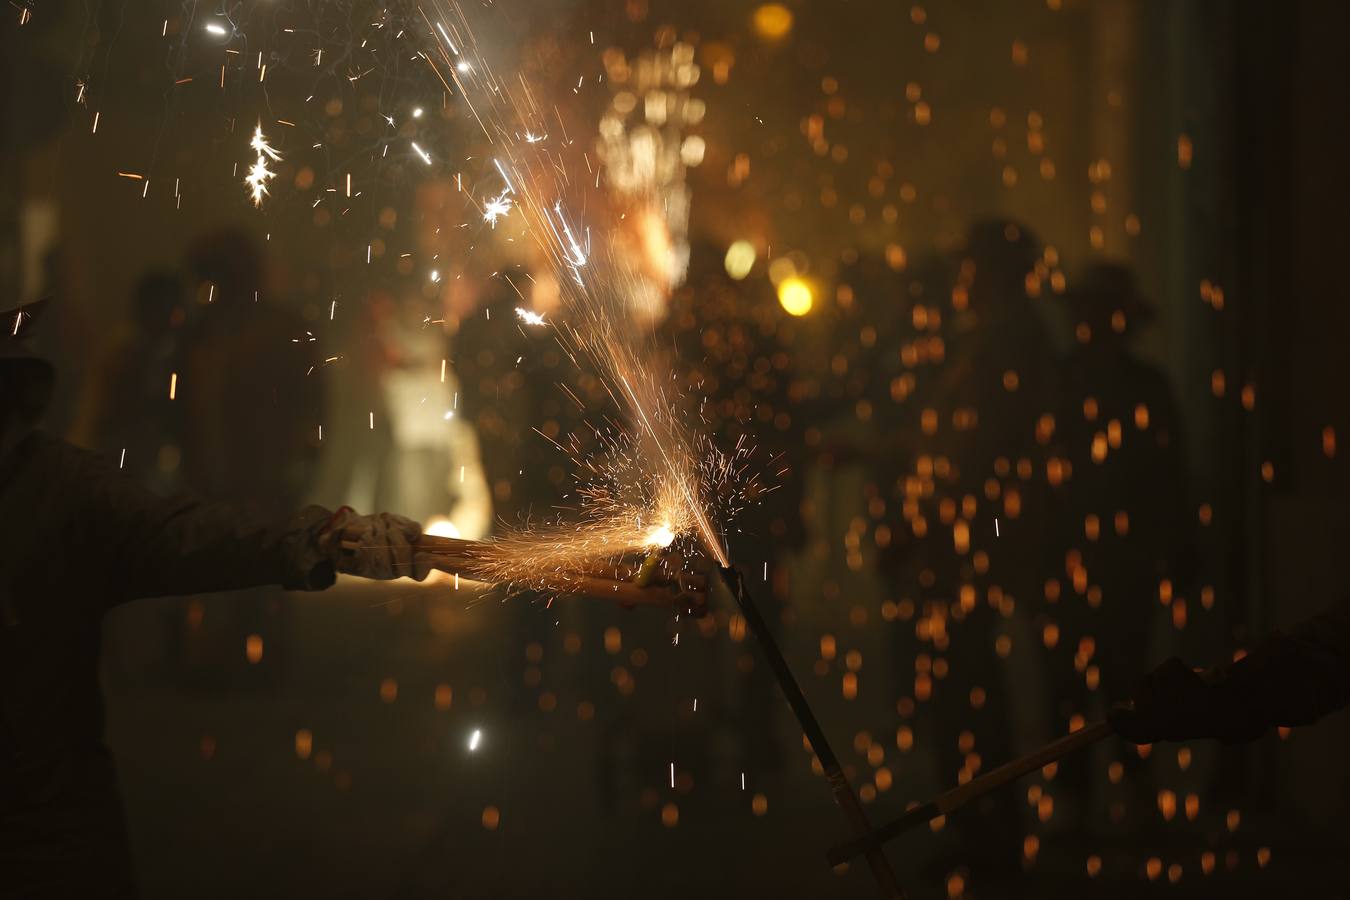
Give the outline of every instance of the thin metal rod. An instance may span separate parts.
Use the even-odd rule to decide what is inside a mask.
[[[740,572],[733,567],[718,567],[723,582],[734,599],[750,630],[757,640],[776,678],[814,753],[821,763],[835,799],[856,833],[866,839],[872,832],[864,811],[826,737],[789,667],[776,640],[745,586]],[[862,850],[885,900],[904,900],[905,896],[899,886],[894,872],[880,844],[873,841]]]
[[[827,856],[831,865],[837,865],[863,853],[871,851],[913,827],[950,813],[976,799],[1006,784],[1075,752],[1079,751],[1114,733],[1110,722],[1099,722],[1057,739],[1030,754],[1009,762],[942,794],[930,801],[908,811],[896,819],[879,827],[870,833],[831,848]]]

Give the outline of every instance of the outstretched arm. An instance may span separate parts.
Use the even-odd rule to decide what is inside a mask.
[[[316,506],[278,518],[265,516],[233,504],[207,503],[191,498],[164,499],[144,489],[94,455],[62,444],[61,478],[75,495],[66,550],[79,548],[74,557],[98,561],[99,577],[111,580],[112,595],[120,599],[220,591],[275,584],[291,590],[321,590],[333,584],[337,570],[371,578],[425,577],[429,567],[412,552],[421,529],[415,522],[389,514],[361,516],[345,508],[335,514]]]
[[[1344,604],[1312,619],[1284,634],[1276,634],[1233,663],[1197,673],[1177,658],[1167,660],[1146,678],[1131,707],[1118,707],[1111,716],[1118,734],[1136,743],[1213,737],[1229,742],[1252,740],[1275,726],[1299,726],[1311,724],[1327,714],[1350,704],[1350,604]]]

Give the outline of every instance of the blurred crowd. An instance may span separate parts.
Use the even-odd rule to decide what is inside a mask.
[[[956,247],[911,261],[895,254],[844,258],[828,298],[806,320],[786,313],[764,274],[733,278],[717,245],[695,245],[687,277],[653,330],[654,361],[670,370],[687,418],[737,459],[737,505],[727,536],[732,558],[760,582],[789,645],[816,657],[815,674],[840,676],[845,701],[857,698],[863,647],[873,647],[863,694],[883,715],[855,745],[865,800],[892,787],[886,754],[929,747],[929,786],[960,783],[1012,756],[1032,737],[1055,735],[1101,715],[1163,655],[1196,587],[1181,426],[1167,376],[1135,353],[1131,341],[1152,313],[1127,266],[1102,262],[1070,269],[1021,222],[979,221]],[[269,289],[266,255],[244,232],[225,231],[194,242],[179,269],[148,271],[137,286],[128,330],[84,382],[72,428],[76,438],[111,455],[149,487],[284,509],[316,496],[365,508],[395,508],[466,537],[553,519],[574,503],[575,464],[620,425],[600,380],[577,368],[549,328],[529,327],[518,313],[528,272],[514,268],[478,278],[469,303],[441,320],[416,316],[378,291],[345,315],[344,354],[326,357],[292,304]],[[590,697],[618,688],[618,700],[597,710],[606,749],[595,762],[600,789],[617,795],[669,756],[672,726],[699,767],[724,782],[781,772],[792,731],[738,618],[721,609],[692,627],[674,725],[668,708],[633,701],[631,676],[596,656],[582,668]],[[263,588],[240,598],[195,598],[163,625],[163,655],[183,684],[204,688],[284,677],[292,635],[286,594]],[[1132,809],[1152,807],[1151,787],[1121,773],[1138,757],[1074,761],[1058,775],[1059,829],[1127,827]],[[984,811],[955,823],[965,865],[1015,870],[1026,855],[1024,818],[1050,819],[1045,806],[1004,791]],[[516,595],[501,677],[510,709],[531,710],[545,676],[535,664],[560,631],[543,598]],[[881,603],[869,610],[836,573],[873,572]],[[266,665],[243,666],[236,649],[247,634],[267,635]],[[818,635],[822,607],[834,601],[853,629]],[[613,611],[583,611],[579,630],[602,632]],[[852,510],[841,536],[829,508]],[[209,602],[214,628],[200,628]]]

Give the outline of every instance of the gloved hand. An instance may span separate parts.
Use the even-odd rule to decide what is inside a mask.
[[[336,511],[319,536],[320,546],[338,571],[370,579],[389,580],[406,576],[422,582],[432,569],[430,555],[417,552],[416,543],[422,534],[421,526],[413,520],[391,513],[360,515],[345,506]]]
[[[1176,657],[1167,660],[1147,675],[1135,696],[1133,704],[1121,704],[1111,709],[1110,720],[1117,733],[1127,740],[1138,744],[1206,738],[1215,738],[1227,742],[1251,740],[1270,728],[1270,722],[1243,697],[1243,691],[1228,678],[1229,671],[1221,667],[1198,673]]]

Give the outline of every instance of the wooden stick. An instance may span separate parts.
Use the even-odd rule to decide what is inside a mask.
[[[746,587],[741,573],[736,568],[719,568],[722,582],[736,603],[750,630],[757,640],[771,669],[813,752],[821,764],[835,800],[856,833],[866,836],[872,833],[865,813],[823,731],[781,651],[777,641]],[[865,854],[881,895],[886,900],[906,900],[882,845],[874,842],[858,851]]]
[[[868,850],[881,845],[913,827],[953,812],[974,800],[1068,755],[1086,748],[1114,733],[1110,723],[1104,721],[1078,730],[1055,740],[1028,755],[1004,764],[964,784],[939,795],[935,799],[909,810],[898,818],[873,830],[870,834],[842,843],[830,849],[827,857],[831,865],[839,865]]]
[[[633,567],[634,579],[624,578],[624,567],[599,561],[583,572],[566,574],[550,592],[561,595],[613,600],[626,607],[645,606],[683,606],[686,611],[696,613],[704,609],[707,586],[707,576],[681,572],[673,580],[654,564]],[[477,554],[485,543],[461,539],[423,535],[417,543],[417,549],[430,555],[433,568],[471,580],[482,580],[482,575],[474,571],[481,561]],[[636,580],[639,573],[647,576],[645,581]]]

